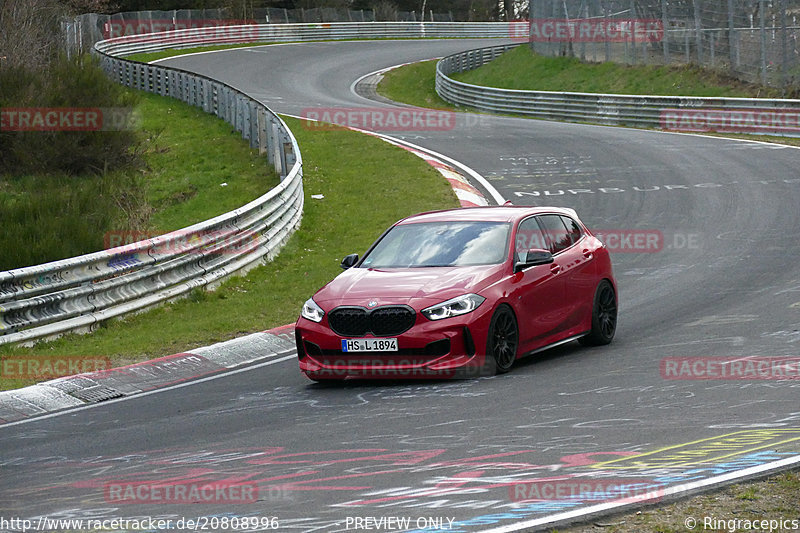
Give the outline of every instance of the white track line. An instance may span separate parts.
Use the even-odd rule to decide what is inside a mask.
[[[631,502],[631,497],[623,500],[613,501],[575,510],[551,515],[541,518],[522,521],[509,525],[480,530],[481,533],[513,533],[533,528],[540,528],[548,525],[552,526],[560,522],[577,522],[583,517],[593,514],[603,513],[613,510],[622,510],[628,507],[637,507],[643,505],[647,505],[647,501]],[[667,496],[675,497],[674,499],[715,485],[719,485],[749,477],[754,477],[775,470],[786,469],[794,465],[800,464],[800,455],[796,456],[697,481],[666,487],[657,491],[663,493],[662,499]]]
[[[5,423],[0,426],[0,431],[6,428],[30,422],[34,422],[67,414],[72,414],[76,412],[84,410],[138,398],[185,387],[234,375],[243,372],[245,372],[297,358],[296,354],[293,354],[275,359],[270,359],[266,361],[234,370],[221,370],[222,373],[196,379],[178,384],[143,392],[137,393],[127,396],[73,408],[68,408],[64,410],[40,416],[35,416],[31,418]]]

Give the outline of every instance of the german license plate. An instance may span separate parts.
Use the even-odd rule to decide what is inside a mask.
[[[398,350],[396,338],[361,338],[359,339],[341,339],[342,352],[395,352]]]

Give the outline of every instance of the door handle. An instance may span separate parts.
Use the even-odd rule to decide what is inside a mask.
[[[555,264],[551,266],[550,270],[552,274],[558,274],[561,270],[561,266]]]
[[[591,259],[593,256],[593,254],[591,250],[585,249],[582,252],[584,257],[588,259]]]

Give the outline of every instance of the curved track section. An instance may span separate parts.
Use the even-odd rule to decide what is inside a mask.
[[[573,342],[521,363],[508,375],[453,382],[361,383],[331,389],[308,383],[290,361],[41,420],[0,429],[0,492],[9,515],[31,517],[112,517],[277,516],[281,531],[349,531],[383,519],[383,532],[391,528],[466,531],[509,525],[591,506],[614,497],[607,487],[634,479],[640,489],[669,492],[669,487],[717,479],[727,473],[781,460],[795,461],[800,449],[799,380],[718,380],[672,379],[665,363],[684,357],[779,357],[798,356],[800,301],[800,244],[792,235],[800,223],[800,151],[784,147],[704,137],[509,118],[460,114],[452,130],[394,132],[395,136],[458,159],[484,175],[505,196],[519,203],[573,206],[590,226],[617,236],[621,251],[613,256],[621,300],[619,335],[611,346],[587,350]],[[221,79],[261,99],[276,111],[300,115],[306,107],[390,107],[355,96],[349,85],[363,75],[388,66],[487,45],[486,40],[316,43],[264,47],[172,59],[169,63]],[[109,486],[166,483],[181,485],[219,480],[254,483],[260,488],[255,502],[206,501],[202,505],[137,499],[132,502],[109,497]],[[658,236],[655,246],[634,247],[636,232]],[[593,491],[576,490],[582,480],[595,483]]]

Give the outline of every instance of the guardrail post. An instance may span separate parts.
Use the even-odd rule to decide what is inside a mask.
[[[147,92],[154,92],[155,83],[153,79],[153,70],[151,66],[147,65],[144,70],[144,79]]]
[[[264,135],[267,139],[267,143],[265,147],[267,153],[268,161],[274,165],[275,159],[275,154],[274,145],[276,142],[273,129],[274,117],[268,116],[266,119],[264,126]]]
[[[189,85],[189,96],[188,101],[192,106],[196,106],[199,104],[198,95],[197,84],[197,80],[194,76],[188,79]]]
[[[218,117],[224,120],[225,114],[225,92],[228,87],[215,83],[214,82],[215,100],[215,107],[214,114]]]
[[[237,94],[235,96],[235,109],[236,113],[235,118],[235,129],[244,135],[245,130],[244,125],[244,99],[241,95]]]
[[[251,148],[258,148],[260,140],[259,138],[258,119],[259,115],[257,102],[251,100],[249,107],[249,120],[250,124],[249,133],[250,144]]]
[[[252,147],[251,122],[251,101],[242,97],[240,105],[242,110],[242,137],[250,142],[250,146]]]
[[[191,84],[193,77],[183,74],[181,76],[183,82],[182,85],[182,100],[185,102],[191,102]]]
[[[220,113],[220,108],[221,88],[219,84],[213,81],[209,81],[210,91],[210,112],[215,115],[219,117]]]
[[[281,144],[279,141],[280,138],[278,128],[278,124],[273,122],[271,126],[272,136],[271,134],[272,140],[273,157],[272,159],[276,173],[282,177],[284,176],[284,163],[285,161],[282,154]]]
[[[183,101],[184,88],[183,86],[184,82],[182,73],[176,71],[175,76],[175,90],[171,96],[179,100]]]
[[[156,72],[158,76],[158,94],[162,96],[166,96],[168,91],[168,81],[167,72],[161,68],[157,68]]]
[[[229,116],[230,118],[228,103],[228,94],[229,88],[226,86],[221,86],[217,85],[217,116],[230,123]]]
[[[281,127],[281,139],[283,159],[283,167],[286,172],[293,166],[296,160],[291,139],[288,133],[288,130],[284,130]]]
[[[137,64],[127,64],[127,71],[128,81],[131,87],[138,89],[139,87],[139,83],[137,78],[138,66]]]
[[[268,147],[268,141],[266,128],[268,123],[267,121],[266,112],[259,107],[257,110],[257,134],[259,154],[262,155],[269,152]]]
[[[141,90],[149,92],[149,88],[147,80],[148,77],[147,66],[142,64],[138,66],[136,74],[138,81],[138,86],[139,90]]]
[[[201,79],[202,95],[202,107],[204,111],[208,113],[212,113],[211,85],[208,79]]]

